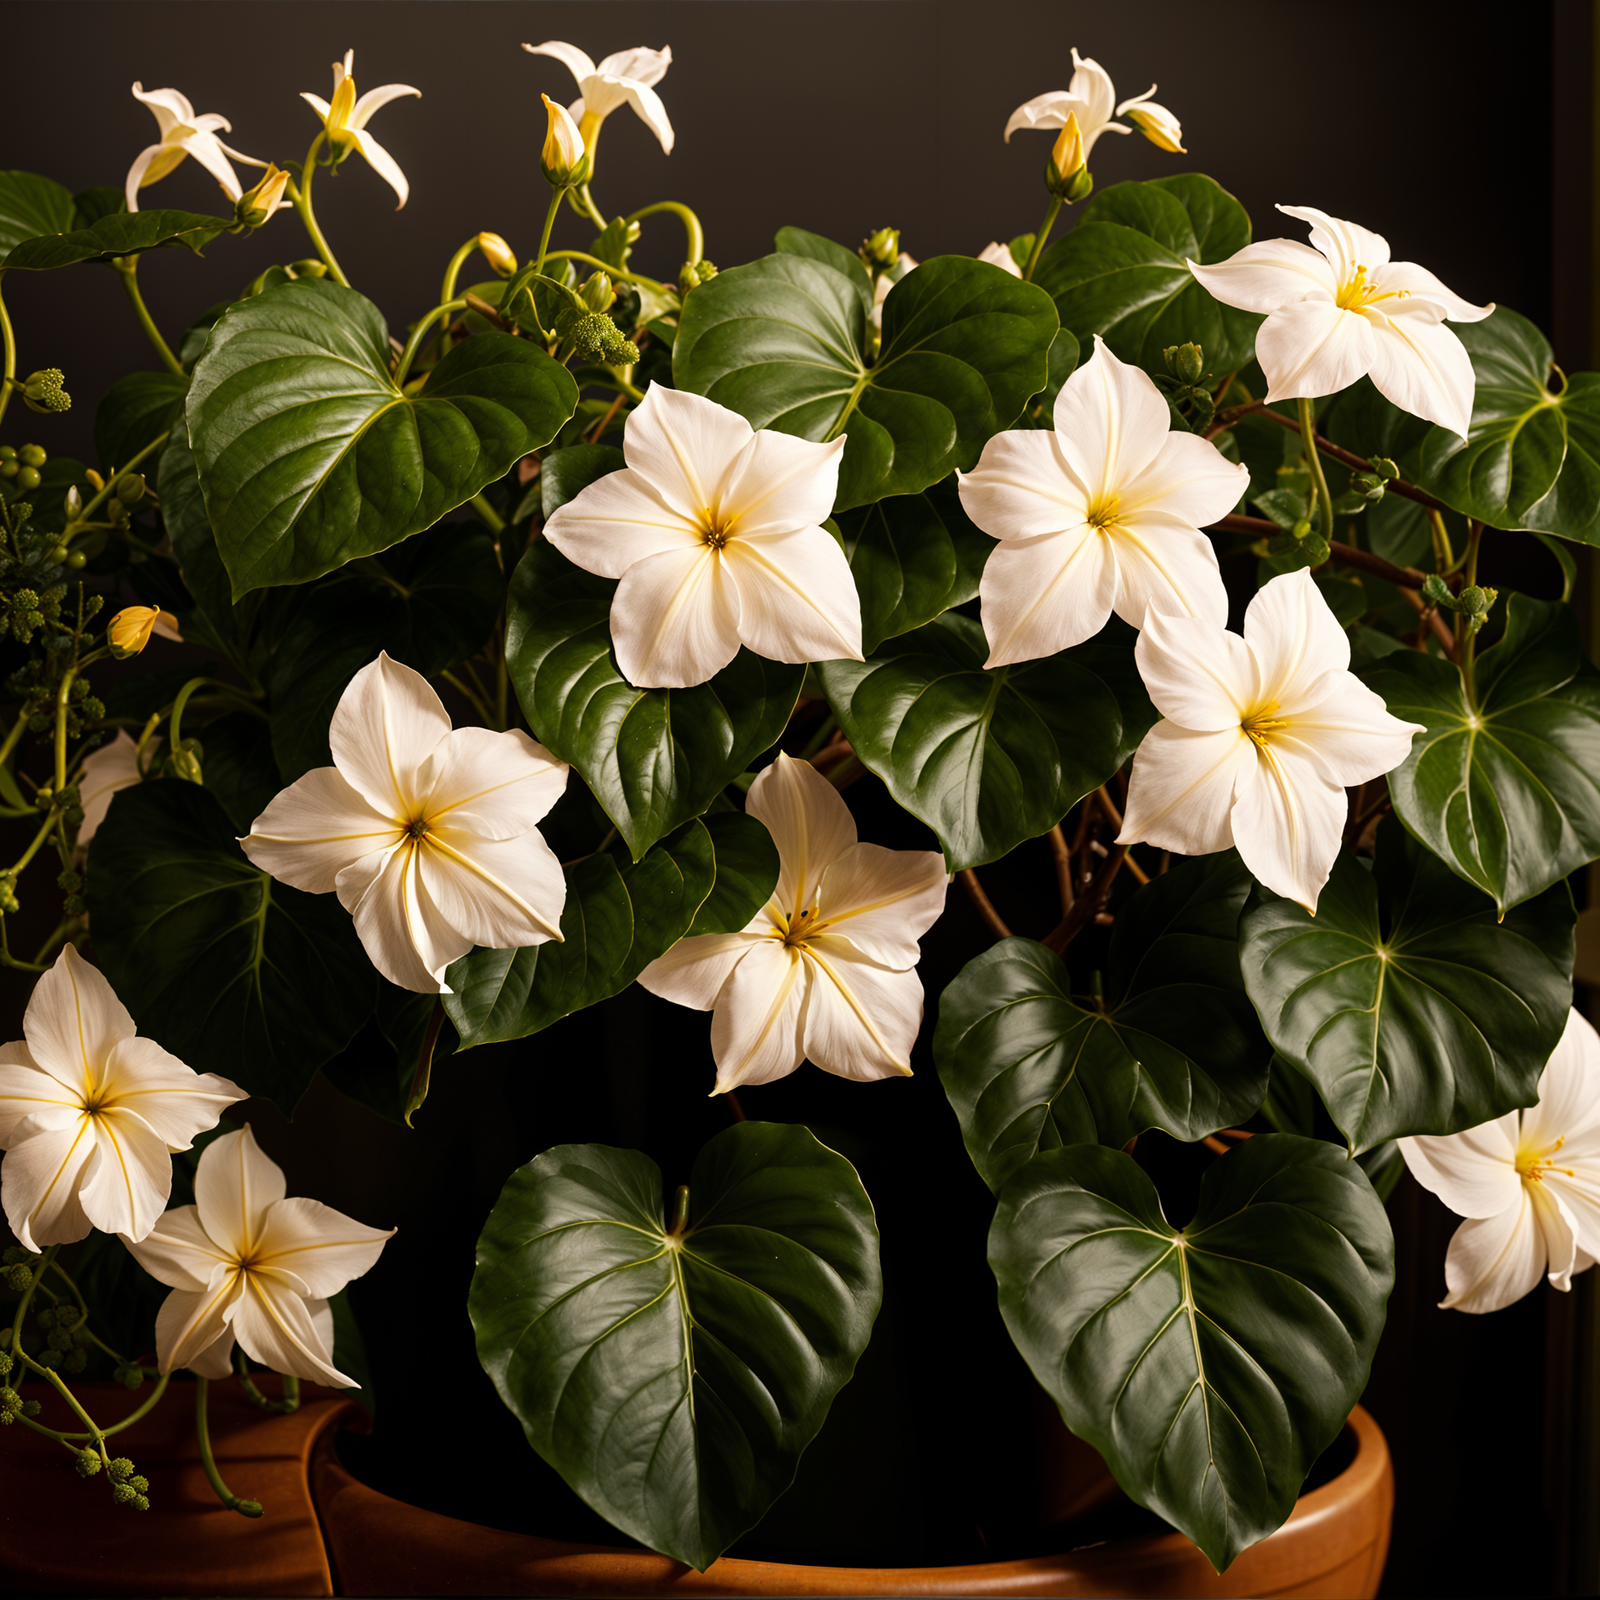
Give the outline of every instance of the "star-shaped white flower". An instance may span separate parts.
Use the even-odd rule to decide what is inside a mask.
[[[1444,321],[1474,322],[1491,315],[1494,305],[1472,306],[1418,264],[1391,261],[1389,243],[1381,236],[1310,207],[1278,206],[1279,211],[1312,224],[1310,246],[1283,238],[1249,244],[1227,260],[1206,266],[1190,261],[1189,270],[1219,302],[1267,316],[1257,334],[1256,353],[1269,383],[1268,401],[1335,394],[1366,375],[1395,406],[1465,437],[1471,420],[1476,379],[1465,347]]]
[[[333,1366],[334,1330],[329,1298],[372,1267],[393,1230],[371,1229],[316,1201],[287,1197],[283,1170],[259,1149],[249,1126],[213,1140],[202,1152],[195,1177],[196,1204],[167,1211],[145,1239],[124,1241],[144,1269],[172,1290],[156,1318],[157,1361],[163,1374],[184,1366],[212,1380],[228,1376],[235,1339],[252,1359],[276,1371],[336,1387],[353,1387],[358,1382]]]
[[[1274,578],[1259,591],[1246,610],[1243,638],[1203,618],[1171,616],[1152,606],[1136,647],[1136,660],[1147,691],[1164,718],[1145,736],[1134,759],[1120,844],[1144,842],[1185,855],[1204,855],[1235,846],[1251,872],[1265,887],[1314,911],[1339,848],[1347,811],[1346,787],[1384,775],[1403,762],[1420,727],[1390,716],[1382,699],[1349,672],[1350,642],[1306,569]]]
[[[750,786],[746,810],[767,825],[778,851],[782,869],[772,899],[741,933],[686,938],[641,973],[642,986],[678,1004],[714,1012],[711,1035],[718,1072],[713,1094],[786,1076],[807,1059],[828,1072],[859,1080],[911,1075],[909,1056],[922,1019],[923,990],[915,971],[919,940],[943,909],[949,875],[938,852],[900,851],[858,842],[854,820],[838,792],[809,764],[781,754]]]
[[[324,120],[328,144],[337,155],[354,148],[397,194],[399,210],[405,205],[409,195],[409,183],[397,162],[366,130],[367,122],[375,111],[396,98],[408,95],[420,97],[420,91],[408,85],[392,84],[373,89],[357,98],[353,77],[353,50],[348,50],[342,63],[333,63],[334,91],[331,103],[307,91],[300,95]]]
[[[1139,369],[1120,362],[1097,334],[1093,356],[1067,379],[1055,401],[1054,428],[1003,431],[989,439],[973,472],[958,475],[961,503],[974,524],[1000,542],[985,564],[980,586],[981,618],[990,646],[989,667],[1047,656],[1095,636],[1113,612],[1139,628],[1151,604],[1199,617],[1219,628],[1226,622],[1227,599],[1215,551],[1199,528],[1232,510],[1248,482],[1248,468],[1228,462],[1211,442],[1171,426],[1171,409],[1151,379]]]
[[[171,88],[146,92],[137,81],[132,87],[134,97],[149,107],[157,121],[161,139],[138,154],[124,182],[128,211],[138,212],[138,191],[170,174],[187,156],[191,156],[214,177],[230,201],[238,202],[242,189],[229,158],[257,168],[268,165],[230,149],[215,136],[218,130],[232,132],[228,119],[216,113],[197,114],[188,98]]]
[[[592,150],[595,129],[610,113],[627,103],[658,138],[664,153],[671,154],[675,136],[663,103],[653,86],[661,80],[673,60],[670,46],[659,50],[637,47],[607,56],[597,66],[587,53],[575,46],[559,41],[548,41],[538,45],[522,44],[527,53],[552,57],[567,66],[578,83],[580,97],[567,110],[581,124],[591,118],[583,133]]]
[[[1402,1137],[1397,1143],[1413,1176],[1465,1220],[1452,1238],[1444,1265],[1448,1294],[1440,1306],[1470,1312],[1495,1311],[1523,1297],[1545,1274],[1556,1289],[1569,1290],[1572,1274],[1589,1268],[1600,1254],[1600,1036],[1574,1008],[1539,1081],[1537,1104],[1455,1135]]]
[[[171,1195],[171,1151],[189,1149],[195,1136],[215,1125],[228,1106],[248,1096],[237,1085],[217,1075],[197,1073],[148,1038],[139,1037],[131,1017],[103,975],[68,944],[36,984],[24,1017],[24,1039],[0,1048],[0,1198],[11,1230],[26,1249],[81,1240],[93,1229],[142,1239],[155,1225]]]
[[[1006,143],[1017,129],[1059,129],[1065,126],[1068,116],[1076,114],[1085,162],[1101,133],[1129,134],[1134,130],[1113,120],[1124,115],[1130,115],[1152,142],[1169,151],[1183,151],[1179,121],[1169,110],[1151,101],[1157,86],[1118,104],[1112,80],[1096,60],[1081,57],[1073,47],[1074,72],[1067,90],[1049,92],[1025,103],[1013,112],[1003,133]]]
[[[563,555],[587,571],[620,580],[609,619],[618,665],[627,680],[638,687],[687,687],[705,682],[733,658],[741,643],[769,659],[792,663],[862,657],[860,601],[847,560],[838,542],[820,526],[832,510],[844,438],[822,445],[768,429],[754,430],[742,416],[702,397],[654,384],[628,419],[623,444],[627,466],[590,485],[552,515],[543,534]]]
[[[337,891],[375,968],[392,982],[413,992],[445,993],[444,969],[475,946],[512,949],[558,939],[567,886],[559,863],[535,826],[565,789],[569,768],[520,730],[452,729],[449,715],[425,678],[383,654],[355,675],[338,703],[329,732],[334,765],[310,771],[277,796],[240,843],[251,862],[291,886],[313,893]]]

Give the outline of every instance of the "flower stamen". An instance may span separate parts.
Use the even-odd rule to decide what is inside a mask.
[[[727,544],[732,534],[732,527],[736,518],[708,508],[702,508],[700,536],[702,543],[712,551],[721,551]]]
[[[1554,1152],[1560,1150],[1566,1142],[1565,1136],[1561,1136],[1552,1144],[1538,1149],[1519,1151],[1515,1169],[1524,1182],[1541,1183],[1549,1170],[1570,1177],[1576,1177],[1575,1170],[1556,1166]]]
[[[1367,267],[1357,262],[1355,269],[1355,275],[1340,288],[1335,303],[1340,309],[1363,313],[1370,306],[1382,300],[1409,297],[1412,291],[1404,289],[1381,290],[1377,284],[1367,282]]]
[[[1104,534],[1111,530],[1116,524],[1120,507],[1120,495],[1111,493],[1090,504],[1086,512],[1086,522],[1097,531]]]
[[[1270,742],[1270,735],[1287,727],[1288,719],[1271,717],[1270,713],[1280,709],[1280,702],[1273,699],[1241,719],[1241,728],[1260,749],[1266,750]]]

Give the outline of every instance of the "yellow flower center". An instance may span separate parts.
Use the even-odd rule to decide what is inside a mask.
[[[785,919],[786,927],[777,935],[787,947],[798,948],[804,945],[808,936],[819,931],[818,905],[814,905],[790,918]]]
[[[1566,1136],[1561,1136],[1553,1144],[1538,1148],[1518,1148],[1515,1170],[1524,1182],[1541,1183],[1547,1171],[1553,1170],[1569,1177],[1576,1177],[1575,1170],[1556,1166],[1553,1153],[1564,1146]]]
[[[341,138],[346,132],[349,118],[353,110],[356,98],[355,86],[352,78],[348,74],[343,76],[334,93],[326,123],[326,130],[330,141],[343,142]]]
[[[702,509],[700,519],[700,537],[703,544],[713,551],[722,551],[732,536],[736,517],[707,507]]]
[[[1120,507],[1120,496],[1111,492],[1088,506],[1086,513],[1086,522],[1098,531],[1104,533],[1116,524]]]
[[[1335,304],[1341,309],[1364,314],[1369,307],[1382,300],[1409,297],[1410,290],[1380,290],[1376,285],[1367,282],[1367,267],[1357,262],[1354,276],[1340,287]]]
[[[1288,727],[1288,719],[1272,717],[1271,713],[1280,709],[1280,702],[1273,700],[1255,709],[1241,719],[1241,728],[1260,749],[1268,749],[1271,734]]]
[[[424,841],[428,837],[429,831],[428,819],[424,817],[418,817],[407,821],[404,825],[405,834],[410,840],[418,842]]]

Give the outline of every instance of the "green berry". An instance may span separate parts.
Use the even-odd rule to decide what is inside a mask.
[[[37,489],[42,481],[40,472],[32,466],[24,466],[19,468],[15,476],[17,487],[25,492]]]
[[[14,461],[17,457],[17,452],[15,447],[8,445],[0,446],[0,461]]]
[[[18,458],[25,466],[37,468],[44,466],[48,458],[47,453],[43,447],[36,444],[30,444],[22,446],[18,453]]]
[[[19,465],[14,456],[0,460],[0,479],[12,480],[16,478],[20,469]]]
[[[81,571],[87,563],[87,556],[81,551],[73,551],[66,557],[65,566],[74,571]]]

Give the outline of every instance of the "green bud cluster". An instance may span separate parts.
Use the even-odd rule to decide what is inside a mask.
[[[19,1263],[8,1266],[0,1276],[6,1287],[17,1292],[24,1292],[33,1281],[33,1267]],[[16,908],[14,892],[10,896],[12,904],[4,909],[11,910]],[[6,896],[0,892],[0,907],[3,907]]]
[[[112,1482],[112,1496],[114,1503],[131,1505],[138,1510],[149,1510],[149,1501],[147,1495],[150,1483],[146,1477],[137,1473],[134,1462],[127,1457],[116,1457],[109,1462],[108,1472]]]
[[[900,252],[900,236],[897,228],[879,228],[864,240],[858,250],[859,257],[870,272],[876,269],[880,271],[896,265]]]
[[[0,1426],[9,1426],[14,1422],[16,1417],[24,1412],[24,1402],[16,1390],[8,1385],[0,1387]]]
[[[1458,595],[1452,594],[1445,580],[1436,574],[1429,574],[1422,584],[1422,595],[1440,610],[1453,613],[1463,617],[1469,636],[1475,635],[1484,625],[1498,598],[1498,590],[1492,587],[1473,585],[1464,586]]]
[[[80,1477],[87,1478],[94,1476],[99,1473],[102,1463],[99,1453],[91,1449],[73,1450],[73,1464]]]
[[[113,1371],[113,1380],[129,1391],[135,1391],[141,1387],[144,1381],[144,1374],[142,1369],[136,1362],[122,1362]],[[117,1465],[113,1461],[113,1469]]]
[[[718,270],[714,263],[705,259],[695,262],[685,263],[679,274],[678,285],[680,296],[686,297],[692,289],[710,281],[717,276]]]
[[[64,389],[64,374],[60,369],[48,368],[34,372],[22,384],[24,403],[33,411],[43,414],[68,411],[71,405],[71,399]]]
[[[1157,385],[1163,390],[1175,415],[1191,431],[1202,434],[1210,425],[1215,415],[1215,400],[1203,381],[1206,377],[1203,347],[1196,343],[1190,342],[1165,348],[1163,352],[1166,374],[1156,376]]]
[[[574,319],[563,332],[577,359],[613,366],[631,366],[638,362],[640,353],[637,347],[623,335],[613,320],[603,313],[591,311]]]

